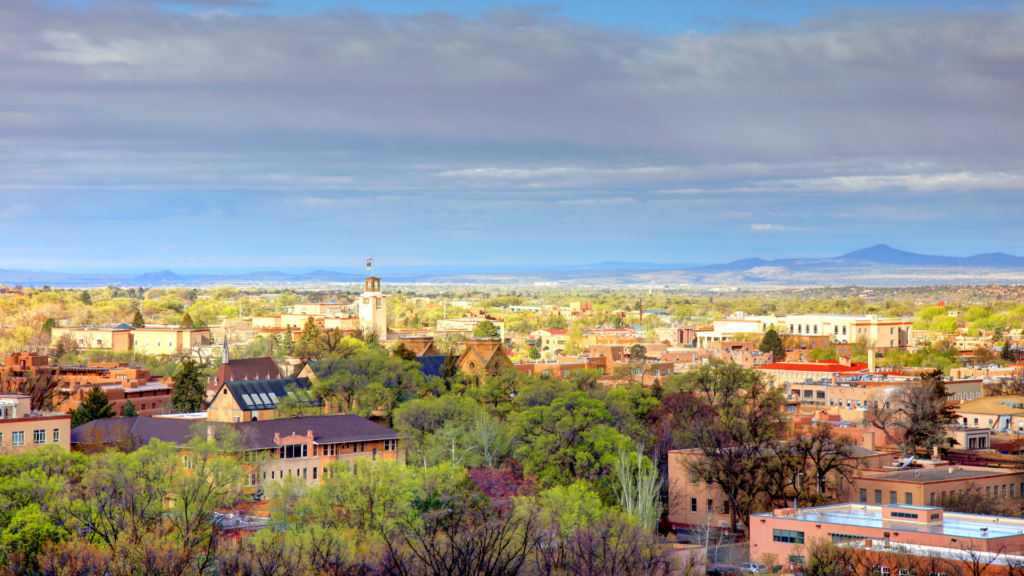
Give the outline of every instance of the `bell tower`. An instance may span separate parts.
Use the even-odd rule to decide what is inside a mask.
[[[361,297],[359,309],[360,327],[365,331],[374,331],[380,340],[387,339],[387,296],[380,291],[380,278],[371,276],[365,279],[365,290]]]

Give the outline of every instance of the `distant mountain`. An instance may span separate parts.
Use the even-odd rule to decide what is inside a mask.
[[[546,283],[568,284],[715,285],[810,285],[814,284],[917,285],[958,281],[1013,283],[1024,281],[1024,258],[1000,253],[989,253],[963,257],[917,254],[880,244],[831,258],[815,258],[767,260],[755,257],[720,264],[704,265],[609,261],[591,264],[559,266],[545,265],[425,265],[389,267],[382,275],[392,283],[525,284]],[[243,273],[213,269],[204,274],[178,274],[168,269],[136,275],[123,273],[53,273],[44,271],[0,270],[0,282],[9,285],[85,287],[110,285],[136,286],[285,285],[312,285],[336,283],[361,283],[366,274],[354,267],[345,272],[319,269],[304,273],[286,273],[270,269]]]

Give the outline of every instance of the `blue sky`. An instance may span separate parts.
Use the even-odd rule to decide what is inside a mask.
[[[1024,165],[1024,17],[1021,2],[780,2],[772,0],[707,2],[567,2],[539,7],[497,2],[388,0],[348,3],[209,0],[169,3],[0,0],[0,217],[0,269],[150,269],[330,267],[356,265],[371,253],[389,264],[577,265],[607,260],[706,263],[749,257],[832,256],[881,242],[919,252],[959,255],[998,251],[1024,255]]]

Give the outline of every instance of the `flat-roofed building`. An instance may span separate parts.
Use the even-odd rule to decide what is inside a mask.
[[[973,491],[992,498],[1005,499],[1024,497],[1024,473],[1015,470],[972,466],[950,466],[943,462],[938,466],[916,467],[904,470],[879,470],[865,471],[850,483],[845,499],[850,502],[876,505],[903,504],[937,506],[946,496]]]
[[[968,558],[966,551],[988,555],[981,559],[984,567],[991,563],[998,569],[995,557],[1018,553],[1024,549],[1024,519],[946,512],[940,507],[898,504],[892,505],[868,505],[857,503],[846,503],[799,509],[788,508],[750,515],[750,552],[753,559],[773,556],[784,564],[798,565],[806,562],[806,551],[812,542],[821,540],[864,548],[864,554],[872,555],[865,564],[877,563],[877,573],[896,575],[898,568],[909,574],[907,566],[887,566],[886,553],[896,547],[901,552],[909,555],[934,556],[950,561],[949,573],[972,573],[962,570]],[[1024,556],[1016,559],[1024,564]]]
[[[135,328],[127,324],[120,324],[113,326],[88,326],[54,327],[52,331],[53,342],[69,333],[81,349],[103,349],[117,351],[136,351],[147,354],[171,354],[210,344],[211,334],[209,328],[183,328],[179,326],[148,326],[144,328]]]
[[[49,445],[56,445],[66,450],[70,450],[71,415],[53,411],[32,411],[31,406],[31,397],[22,395],[1,395],[0,400],[0,450],[17,452],[39,448]]]

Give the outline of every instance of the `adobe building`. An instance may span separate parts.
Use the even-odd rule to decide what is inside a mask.
[[[70,450],[71,415],[58,412],[31,410],[31,397],[22,395],[2,395],[0,399],[0,450],[17,452],[39,448],[48,445],[56,445],[66,450]]]
[[[32,370],[49,367],[49,362],[48,355],[42,354],[33,354],[25,352],[19,352],[5,357],[3,367],[4,371],[17,372],[28,370]]]
[[[952,466],[940,461],[937,465],[901,470],[879,470],[865,471],[850,484],[845,496],[846,501],[864,504],[883,505],[897,504],[934,506],[949,495],[973,491],[998,499],[1008,499],[1024,497],[1024,473],[1010,469],[992,468],[976,466]]]
[[[941,558],[951,562],[951,572],[958,562],[964,563],[971,555],[964,552],[971,551],[982,566],[994,565],[984,573],[1000,573],[997,556],[1020,553],[1024,548],[1024,519],[946,512],[940,507],[898,504],[892,505],[868,505],[856,503],[846,503],[799,509],[785,508],[750,516],[750,554],[752,559],[774,556],[781,564],[805,564],[807,545],[814,541],[825,540],[844,546],[863,548],[865,554],[875,553],[885,570],[878,569],[881,574],[895,574],[897,569],[907,566],[884,566],[885,552],[895,548],[905,554]],[[1024,558],[1017,557],[1018,562],[1024,562]]]
[[[128,324],[123,323],[113,326],[88,326],[54,327],[52,331],[52,341],[55,342],[66,334],[70,334],[81,349],[103,349],[117,351],[135,351],[147,354],[171,354],[201,346],[209,346],[212,334],[208,328],[185,328],[178,326],[149,326],[142,328],[135,328]]]
[[[86,366],[64,366],[58,367],[61,379],[65,382],[60,392],[63,398],[58,405],[60,410],[69,413],[77,408],[94,386],[98,386],[106,395],[116,414],[123,414],[128,401],[131,401],[139,415],[150,416],[161,414],[170,407],[173,390],[173,379],[169,377],[153,377],[147,369],[131,367],[124,363],[90,363]]]

